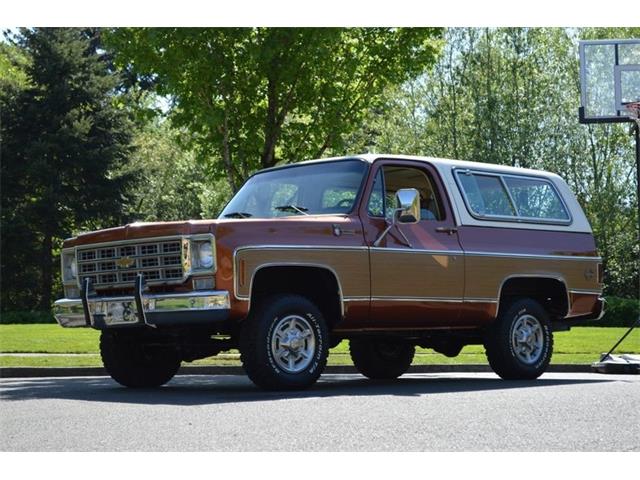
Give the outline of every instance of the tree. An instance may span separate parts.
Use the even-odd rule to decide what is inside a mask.
[[[58,272],[53,260],[61,239],[71,235],[77,227],[93,228],[120,220],[122,201],[121,193],[132,177],[113,175],[113,171],[126,160],[130,152],[130,128],[126,110],[117,108],[112,100],[119,78],[108,69],[108,60],[99,49],[99,31],[57,28],[23,29],[8,39],[30,60],[23,70],[29,83],[15,95],[2,95],[1,155],[2,161],[2,308],[50,308],[54,279]]]
[[[205,163],[196,161],[194,152],[182,147],[189,133],[173,128],[168,120],[159,116],[134,132],[132,143],[135,149],[128,163],[118,172],[122,174],[140,174],[140,180],[130,188],[128,194],[127,217],[137,220],[152,221],[184,220],[216,216],[224,205],[230,193],[229,188],[214,179],[210,169]]]
[[[117,62],[127,70],[154,81],[156,92],[171,97],[174,107],[172,117],[176,124],[189,128],[198,152],[203,157],[223,161],[211,163],[224,173],[232,190],[236,190],[244,179],[255,169],[271,167],[280,162],[319,157],[328,150],[342,149],[343,135],[357,128],[362,123],[364,110],[378,98],[387,86],[399,84],[422,72],[435,61],[440,42],[441,29],[335,28],[255,28],[159,29],[140,28],[112,30],[108,43],[115,49]]]

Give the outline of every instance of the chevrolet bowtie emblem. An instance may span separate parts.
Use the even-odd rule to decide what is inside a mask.
[[[136,261],[132,258],[128,257],[123,257],[116,260],[115,263],[117,267],[122,269],[131,267],[135,262]]]

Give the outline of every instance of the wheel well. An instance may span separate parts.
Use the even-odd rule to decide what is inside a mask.
[[[260,299],[266,296],[282,293],[299,294],[313,301],[320,310],[328,323],[330,329],[343,318],[341,291],[338,281],[334,272],[324,267],[308,266],[271,266],[261,268],[254,275],[251,290],[251,305],[256,305]]]
[[[535,277],[518,277],[508,279],[503,283],[500,294],[499,303],[499,313],[503,308],[507,308],[511,300],[517,297],[528,297],[538,302],[549,314],[552,320],[561,319],[565,317],[568,313],[569,309],[567,289],[565,283],[561,280],[553,278]]]

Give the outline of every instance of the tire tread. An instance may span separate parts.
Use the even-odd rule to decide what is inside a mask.
[[[541,305],[533,299],[523,297],[512,300],[498,316],[496,320],[487,331],[484,344],[487,358],[490,366],[495,373],[505,380],[532,380],[542,375],[548,366],[553,352],[553,337],[548,315]],[[545,356],[541,364],[536,367],[528,366],[521,364],[511,355],[509,347],[511,320],[523,309],[527,309],[540,321],[545,332],[548,337],[548,343]]]
[[[280,294],[264,298],[253,308],[251,313],[243,322],[239,337],[240,357],[244,370],[253,383],[266,390],[299,390],[307,388],[317,381],[326,365],[328,354],[328,332],[321,312],[311,301],[301,295],[289,294]],[[275,373],[269,362],[265,360],[264,351],[261,344],[265,339],[265,333],[268,329],[268,323],[281,312],[291,308],[301,311],[309,311],[315,317],[324,338],[320,339],[324,350],[321,354],[320,363],[312,373],[298,374],[293,375],[284,373],[279,375]]]
[[[142,345],[136,337],[128,338],[123,335],[119,335],[112,332],[102,331],[100,338],[100,352],[103,364],[110,376],[121,385],[131,388],[151,388],[158,387],[166,383],[174,377],[178,370],[181,362],[177,352],[168,349],[161,355],[155,355],[150,363],[141,358]]]
[[[377,340],[367,339],[352,339],[349,343],[349,349],[351,358],[357,370],[363,375],[371,379],[388,380],[395,379],[407,372],[412,362],[415,352],[415,346],[408,344],[400,344],[401,351],[398,358],[392,362],[384,358],[378,353],[376,344]]]

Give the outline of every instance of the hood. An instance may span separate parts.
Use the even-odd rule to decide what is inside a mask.
[[[78,236],[65,240],[64,244],[64,248],[90,244],[157,237],[198,234],[207,233],[214,233],[214,229],[216,222],[213,220],[192,220],[190,221],[158,222],[137,222],[117,227],[79,234]]]

